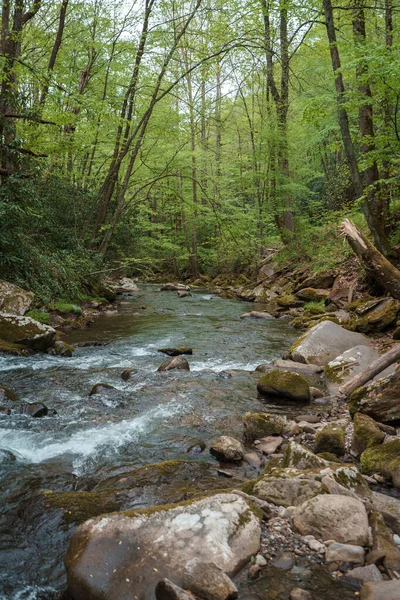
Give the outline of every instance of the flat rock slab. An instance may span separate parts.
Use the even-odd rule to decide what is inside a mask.
[[[277,368],[301,372],[309,374],[320,373],[324,370],[322,365],[307,364],[290,360],[276,359],[271,364]]]
[[[349,331],[338,325],[330,321],[323,321],[313,327],[297,340],[292,346],[290,353],[291,358],[295,361],[303,363],[310,363],[318,365],[325,365],[336,357],[354,346],[368,344],[368,338],[362,334]]]
[[[153,600],[155,596],[155,585],[165,577],[182,588],[185,564],[194,557],[204,562],[212,562],[230,576],[238,572],[259,550],[261,529],[260,521],[244,498],[235,494],[218,494],[211,497],[178,505],[172,508],[158,507],[142,511],[130,511],[115,513],[92,519],[79,526],[72,537],[65,561],[68,574],[68,590],[74,600]]]

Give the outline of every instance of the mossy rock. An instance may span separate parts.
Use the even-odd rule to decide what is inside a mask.
[[[354,430],[351,449],[351,454],[356,457],[358,457],[368,448],[382,444],[385,438],[385,433],[382,431],[374,420],[368,416],[361,413],[357,413],[354,417]]]
[[[343,456],[345,452],[345,431],[340,427],[329,426],[324,428],[316,434],[314,449],[314,453],[319,454],[325,452],[332,453],[338,456]]]
[[[400,550],[397,545],[393,542],[393,538],[392,534],[387,527],[382,516],[379,512],[373,511],[369,517],[369,522],[371,529],[373,542],[372,551],[368,554],[367,561],[368,564],[382,564],[388,572],[400,570]]]
[[[352,417],[358,412],[362,412],[377,421],[385,423],[396,422],[400,420],[400,404],[399,400],[400,394],[400,370],[397,370],[387,377],[372,382],[355,390],[350,396],[348,405],[350,413]]]
[[[44,504],[47,509],[59,509],[62,511],[63,519],[66,523],[80,523],[94,517],[102,514],[116,511],[120,508],[120,504],[116,501],[112,492],[109,490],[101,492],[88,492],[84,491],[68,492],[57,492],[49,491],[43,493]]]
[[[57,340],[54,345],[53,347],[48,350],[48,354],[60,356],[70,357],[73,355],[74,349],[72,346],[63,341],[59,340]]]
[[[4,340],[0,338],[0,352],[13,355],[22,356],[26,356],[32,353],[33,351],[23,344],[12,343]]]
[[[363,333],[367,333],[375,331],[383,331],[396,322],[398,311],[399,313],[400,306],[399,302],[391,298],[387,298],[376,304],[372,302],[364,306],[366,309],[362,316],[352,322],[352,330]],[[360,308],[355,311],[358,312]]]
[[[314,302],[325,301],[329,295],[329,291],[324,289],[317,289],[310,287],[306,288],[303,288],[296,293],[296,296],[302,300],[312,301]]]
[[[330,452],[321,452],[315,455],[324,460],[331,462],[342,464],[340,458],[339,460],[338,456]]]
[[[307,469],[316,469],[325,467],[331,464],[327,461],[318,457],[309,449],[295,442],[290,442],[285,450],[283,460],[283,467],[286,468],[292,467],[293,468],[302,470]]]
[[[298,373],[293,371],[285,371],[278,369],[274,369],[261,377],[257,384],[257,391],[263,396],[283,398],[290,400],[301,402],[310,402],[310,387],[307,379]]]
[[[242,418],[244,429],[244,437],[247,441],[251,442],[259,438],[275,435],[282,435],[284,424],[283,418],[263,413],[246,413]]]
[[[52,328],[26,316],[11,315],[4,313],[0,313],[0,338],[6,342],[29,347],[36,351],[45,351],[54,344],[56,337],[56,331]]]
[[[386,443],[366,449],[362,454],[360,458],[361,472],[365,474],[370,474],[377,473],[392,480],[393,485],[398,488],[400,488],[400,439],[396,439]]]
[[[278,305],[284,308],[292,308],[301,307],[304,305],[304,301],[300,300],[295,295],[289,294],[288,295],[284,295],[277,298],[277,301]]]

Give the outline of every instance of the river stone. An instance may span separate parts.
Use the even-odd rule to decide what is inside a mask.
[[[160,291],[177,291],[182,290],[189,291],[190,287],[183,284],[179,284],[168,283],[161,285]]]
[[[362,546],[334,542],[328,546],[325,555],[325,559],[326,563],[337,562],[341,562],[353,564],[364,565],[364,550]]]
[[[107,383],[98,383],[93,386],[89,394],[90,396],[98,394],[107,393],[112,393],[118,391],[113,386]]]
[[[365,583],[362,587],[360,593],[360,600],[399,600],[400,596],[400,580],[391,580],[393,581],[371,582]]]
[[[278,506],[286,507],[299,505],[319,494],[325,493],[325,489],[322,483],[312,479],[289,477],[290,478],[268,476],[263,478],[255,484],[253,494],[260,499]]]
[[[190,371],[190,367],[188,361],[184,357],[180,356],[175,356],[166,360],[161,364],[157,370],[158,372],[162,372],[176,369],[179,370],[183,370]]]
[[[131,294],[136,293],[140,291],[140,289],[132,279],[126,277],[122,277],[116,289],[117,294]]]
[[[391,325],[395,323],[400,306],[400,302],[392,298],[385,298],[377,302],[376,300],[368,302],[356,309],[355,312],[359,314],[362,310],[362,315],[352,323],[354,330],[364,333],[368,333],[372,331],[383,331]]]
[[[259,442],[261,442],[257,445],[257,449],[260,450],[263,454],[268,455],[274,454],[283,442],[283,438],[279,436],[267,436],[269,437],[260,438]]]
[[[35,296],[34,292],[27,291],[15,285],[3,280],[0,280],[0,311],[6,313],[16,315],[24,315],[29,309]]]
[[[330,495],[319,495],[296,507],[293,517],[294,528],[302,535],[307,535],[311,534],[321,541],[328,540],[334,540],[338,542],[364,546],[368,541],[368,518],[366,510],[363,504],[360,500],[348,496]]]
[[[220,462],[239,462],[243,459],[245,452],[243,445],[241,442],[231,437],[226,436],[222,436],[213,443],[210,449],[210,453],[217,458]]]
[[[373,543],[372,550],[367,557],[367,564],[382,564],[388,572],[394,571],[399,572],[400,570],[400,550],[394,542],[392,534],[386,526],[382,516],[377,512],[371,512],[369,521],[372,533]]]
[[[290,600],[312,600],[312,597],[310,593],[306,590],[305,589],[296,587],[291,590],[289,597]]]
[[[264,374],[259,380],[257,384],[257,391],[263,396],[272,396],[300,402],[310,402],[310,387],[308,382],[303,376],[296,372],[290,371],[284,371],[277,369],[276,369]]]
[[[400,499],[377,492],[372,492],[372,496],[374,509],[382,515],[385,523],[395,533],[400,535]]]
[[[338,456],[343,456],[345,453],[345,433],[343,428],[330,424],[317,433],[315,439],[314,452],[317,454],[328,452]]]
[[[22,405],[20,409],[21,414],[35,418],[40,418],[46,416],[48,413],[48,409],[46,405],[40,402],[36,402],[32,403],[27,403]]]
[[[245,318],[264,319],[269,319],[274,318],[270,314],[266,312],[256,311],[250,311],[252,312],[242,314],[240,317],[241,319]]]
[[[78,527],[71,540],[65,560],[68,576],[68,590],[74,600],[131,600],[133,595],[139,600],[151,600],[155,599],[154,588],[160,579],[167,578],[182,588],[184,568],[189,559],[196,558],[204,562],[212,562],[230,576],[236,573],[259,551],[261,530],[260,521],[243,497],[233,494],[219,494],[208,498],[178,505],[172,508],[156,507],[146,510],[110,514],[90,520]]]
[[[179,347],[175,348],[166,348],[158,349],[158,352],[164,353],[171,357],[177,356],[185,354],[190,355],[194,354],[192,348],[188,347]]]
[[[361,586],[365,583],[370,582],[379,582],[383,580],[382,574],[381,573],[375,564],[372,564],[367,566],[362,567],[358,567],[346,573],[344,579],[352,584],[356,584]]]
[[[155,589],[156,600],[196,600],[191,592],[186,591],[172,583],[171,581],[165,578],[159,581]]]
[[[293,344],[290,350],[290,356],[294,361],[319,365],[324,365],[345,351],[358,345],[366,345],[369,341],[363,334],[351,332],[336,324],[330,321],[322,321],[310,329]]]
[[[133,368],[126,368],[121,374],[121,379],[125,381],[128,381],[132,376],[133,375],[137,373],[137,370]]]
[[[303,288],[297,292],[296,291],[296,296],[302,300],[317,302],[321,302],[320,301],[324,302],[327,298],[329,294],[329,290],[325,289],[318,289],[311,287]]]
[[[16,315],[0,312],[0,338],[13,344],[21,344],[29,347],[36,351],[45,351],[54,344],[56,337],[56,331],[52,327],[43,324],[29,317]]]
[[[3,386],[0,386],[0,402],[3,402],[7,401],[15,402],[19,399],[18,398],[17,394],[7,387]]]
[[[321,468],[329,466],[331,463],[317,456],[309,449],[291,440],[285,450],[283,461],[283,466],[286,468],[292,467],[300,470],[307,469]]]
[[[389,423],[400,420],[400,404],[399,400],[400,394],[400,370],[396,370],[395,372],[387,377],[372,382],[355,390],[351,395],[349,401],[349,410],[352,417],[357,412],[361,412],[371,417],[376,421]]]
[[[362,453],[360,460],[361,472],[365,474],[370,474],[377,473],[392,480],[393,485],[398,488],[400,488],[400,438],[395,439],[380,445],[369,448]]]
[[[350,451],[351,455],[358,458],[367,448],[382,444],[385,438],[385,433],[381,430],[373,419],[361,413],[357,413],[354,417],[354,428],[352,442]]]
[[[235,600],[238,596],[238,590],[231,580],[215,563],[209,562],[204,562],[195,557],[186,563],[183,575],[183,587],[201,598],[205,600]]]
[[[272,361],[271,365],[281,369],[284,369],[294,371],[299,371],[300,373],[313,374],[321,373],[325,369],[320,365],[306,364],[289,360],[277,359]]]
[[[272,435],[281,435],[283,431],[285,421],[282,417],[265,413],[246,413],[242,418],[244,429],[244,438],[250,442],[260,438]]]

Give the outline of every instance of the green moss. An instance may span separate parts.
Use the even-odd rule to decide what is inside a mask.
[[[323,301],[310,301],[304,304],[304,310],[308,311],[312,314],[314,315],[323,314],[325,311],[325,305]]]
[[[271,435],[281,435],[283,431],[283,424],[277,419],[279,419],[265,413],[246,413],[242,418],[244,426],[244,438],[249,441],[253,441],[259,438]]]
[[[318,457],[330,462],[341,463],[340,459],[334,454],[330,452],[322,452],[317,454]]]
[[[57,492],[49,491],[43,493],[45,507],[52,509],[61,509],[63,512],[63,518],[66,523],[80,523],[99,515],[115,511],[119,508],[118,504],[114,499],[110,491],[96,492]]]
[[[317,454],[327,452],[340,456],[344,455],[345,449],[345,431],[340,427],[334,428],[329,426],[324,428],[316,434],[315,441],[314,452]]]
[[[26,316],[32,318],[37,321],[41,323],[46,325],[50,325],[50,316],[48,312],[44,310],[38,309],[28,311],[25,315]]]
[[[309,385],[307,379],[298,373],[290,371],[285,371],[277,369],[274,369],[261,377],[257,384],[257,388],[260,394],[265,395],[277,396],[304,401],[310,401],[310,396]]]
[[[391,477],[393,473],[400,470],[400,438],[377,446],[369,448],[362,453],[360,460],[361,472],[366,474],[375,473],[379,473],[385,476]]]
[[[254,489],[255,485],[263,478],[260,478],[262,477],[251,480],[245,481],[242,486],[242,488],[241,488],[243,492],[249,495],[253,495],[254,493]]]
[[[48,304],[48,309],[52,311],[56,311],[61,313],[63,314],[70,313],[74,313],[80,315],[82,312],[82,308],[74,304],[69,303],[62,301],[58,301],[49,305]]]
[[[22,356],[27,354],[31,352],[30,351],[25,345],[16,343],[9,342],[2,339],[0,339],[0,352],[3,352],[9,354]]]
[[[354,437],[363,449],[363,450],[381,444],[385,438],[385,434],[380,429],[373,419],[361,413],[356,413],[354,419]]]

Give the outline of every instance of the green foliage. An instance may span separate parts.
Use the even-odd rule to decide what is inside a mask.
[[[48,325],[50,324],[50,316],[48,312],[44,310],[34,309],[29,311],[24,315],[30,317],[43,324]]]
[[[310,313],[315,314],[323,314],[325,311],[325,305],[323,301],[318,302],[316,301],[309,301],[304,304],[304,309],[309,311]]]
[[[83,312],[82,311],[81,307],[77,306],[77,305],[66,302],[61,301],[57,301],[47,306],[48,310],[55,311],[62,313],[74,313],[79,315]]]

